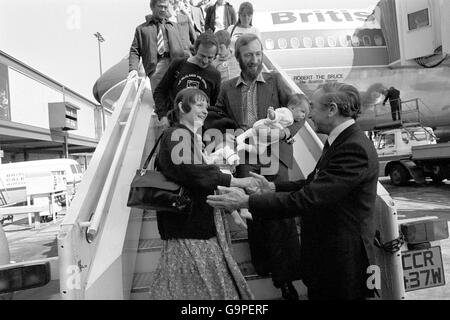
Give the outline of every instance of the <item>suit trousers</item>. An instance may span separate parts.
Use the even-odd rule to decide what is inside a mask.
[[[261,276],[271,276],[274,286],[280,288],[285,283],[301,279],[300,268],[300,241],[295,218],[285,218],[287,219],[265,220],[259,219],[247,220],[248,232],[248,239],[252,262],[257,274]],[[260,173],[260,165],[243,164],[236,167],[236,177],[248,177],[250,172]],[[280,162],[278,174],[271,176],[265,176],[270,181],[286,181],[288,178],[288,168]]]

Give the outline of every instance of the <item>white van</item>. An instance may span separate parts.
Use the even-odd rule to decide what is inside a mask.
[[[74,159],[51,159],[47,160],[42,160],[18,162],[5,164],[0,164],[0,192],[2,192],[4,200],[9,203],[22,203],[26,202],[27,176],[35,175],[36,173],[62,175],[67,185],[67,190],[70,196],[76,193],[76,189],[82,179],[82,173],[80,165]]]

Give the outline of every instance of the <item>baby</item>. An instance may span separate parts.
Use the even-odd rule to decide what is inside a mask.
[[[276,129],[283,130],[293,124],[293,122],[302,122],[302,127],[306,119],[307,115],[309,112],[309,102],[305,95],[301,94],[294,94],[290,99],[288,103],[288,107],[283,107],[275,109],[273,107],[269,107],[267,113],[267,118],[256,121],[252,127],[236,138],[237,146],[237,151],[245,150],[254,153],[258,151],[261,155],[266,150],[267,146],[276,142],[277,142],[277,139],[270,141],[268,136],[266,141],[265,139],[257,140],[258,135],[258,130],[264,129],[268,135],[272,129]],[[255,142],[257,141],[257,146],[245,143],[247,138],[253,138]],[[288,143],[292,143],[296,141],[292,137],[286,141]]]
[[[256,152],[257,146],[247,144],[243,141],[250,137],[257,138],[257,129],[267,129],[265,130],[278,129],[283,130],[291,125],[295,122],[300,122],[303,127],[309,113],[310,103],[304,94],[294,94],[289,99],[287,108],[285,107],[275,109],[269,106],[266,119],[261,119],[254,123],[253,127],[236,137],[237,147],[238,152],[243,149],[249,152]],[[229,146],[225,145],[224,147],[219,146],[216,151],[208,156],[210,162],[221,165],[226,165],[234,169],[239,163],[240,159],[237,153]],[[251,213],[246,209],[240,209],[240,212],[234,211],[230,214],[237,225],[247,228],[245,219],[251,219]],[[266,149],[268,145],[277,142],[275,141],[270,142],[258,141],[259,151],[261,154]],[[291,136],[286,142],[290,144],[296,142]]]

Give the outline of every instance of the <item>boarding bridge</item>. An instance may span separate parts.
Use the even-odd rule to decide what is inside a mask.
[[[60,294],[63,299],[147,299],[149,286],[160,257],[161,242],[157,228],[155,212],[132,209],[126,206],[130,184],[137,169],[141,166],[155,142],[155,138],[160,131],[156,116],[153,111],[153,100],[148,78],[139,78],[117,84],[124,88],[118,100],[106,96],[101,100],[114,105],[114,112],[107,128],[96,150],[89,167],[62,224],[58,240]],[[281,291],[273,287],[271,278],[257,276],[253,271],[245,231],[230,227],[232,252],[252,290],[256,299],[281,299]],[[295,167],[290,173],[290,179],[304,178],[312,171],[324,145],[307,123],[296,135],[294,147]],[[389,253],[380,249],[379,254],[381,277],[381,287],[379,291],[382,299],[404,299],[404,292],[400,251]],[[379,183],[376,207],[378,222],[379,238],[383,243],[399,238],[396,212],[393,202],[384,188]],[[301,92],[294,82],[266,56],[265,69],[279,71],[294,92]],[[294,283],[302,297],[306,298],[306,288],[300,280]],[[114,96],[117,90],[112,90]]]

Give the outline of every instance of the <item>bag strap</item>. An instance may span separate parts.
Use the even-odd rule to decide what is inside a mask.
[[[160,142],[164,133],[162,133],[157,140],[144,164],[142,170],[146,170]]]
[[[231,31],[230,38],[231,38],[237,26],[237,22],[233,27]]]

